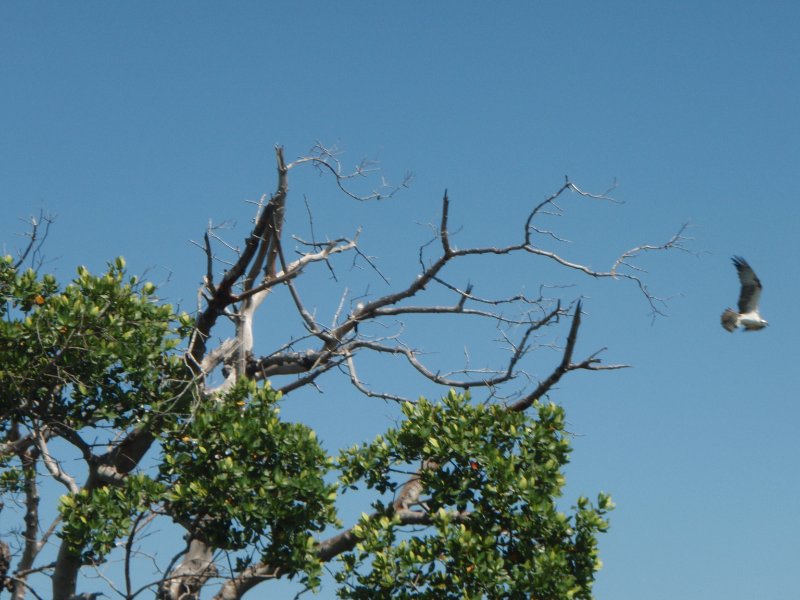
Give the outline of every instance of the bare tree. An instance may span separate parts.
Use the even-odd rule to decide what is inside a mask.
[[[504,406],[510,412],[524,412],[549,393],[565,374],[578,370],[590,371],[618,369],[625,365],[603,364],[597,352],[581,358],[574,358],[581,321],[581,301],[515,293],[501,297],[476,294],[474,284],[451,279],[447,274],[452,266],[471,257],[489,257],[501,264],[513,256],[528,256],[592,278],[622,280],[634,285],[655,313],[660,312],[660,300],[648,289],[634,260],[644,252],[683,249],[685,226],[662,244],[637,246],[621,252],[608,270],[595,270],[579,259],[568,258],[557,250],[561,239],[540,222],[546,215],[562,212],[559,204],[571,197],[613,203],[608,194],[588,194],[568,179],[552,194],[534,205],[520,226],[518,239],[508,244],[462,247],[453,244],[450,197],[444,192],[432,241],[418,249],[419,272],[406,282],[382,294],[370,293],[356,299],[341,289],[332,320],[324,324],[298,288],[298,279],[316,268],[331,269],[336,255],[348,255],[374,273],[376,279],[388,284],[376,261],[360,249],[358,229],[349,237],[303,239],[287,230],[286,212],[290,209],[302,215],[302,205],[288,203],[290,174],[296,169],[313,166],[332,179],[344,196],[356,201],[380,200],[391,196],[408,183],[408,178],[395,187],[385,184],[365,194],[355,193],[353,183],[372,174],[371,164],[363,163],[352,172],[344,172],[336,152],[318,143],[308,155],[286,163],[283,148],[276,148],[277,184],[274,192],[258,201],[253,225],[240,248],[227,243],[212,226],[200,242],[206,265],[198,310],[183,358],[190,371],[195,404],[212,402],[230,392],[241,380],[267,381],[285,398],[316,385],[327,372],[338,372],[362,395],[391,402],[409,402],[413,399],[362,379],[360,365],[367,355],[399,358],[428,385],[466,391]],[[33,591],[25,581],[37,569],[52,573],[54,599],[72,598],[86,560],[75,548],[62,541],[54,563],[35,567],[36,558],[59,524],[54,523],[42,533],[39,524],[36,470],[39,465],[70,494],[89,495],[101,489],[123,485],[158,439],[160,420],[154,418],[123,430],[102,453],[67,424],[44,420],[23,435],[8,433],[1,455],[19,457],[24,466],[25,528],[21,555],[12,574],[0,563],[0,575],[18,599]],[[237,570],[221,559],[226,555],[202,529],[163,508],[144,508],[134,521],[125,545],[125,589],[119,595],[129,599],[156,585],[160,599],[169,600],[197,598],[206,586],[217,581],[216,600],[234,600],[261,583],[292,573],[283,565],[259,559]],[[502,364],[471,366],[445,372],[404,337],[404,328],[392,328],[384,335],[378,334],[387,322],[404,324],[429,316],[490,322],[510,351]],[[184,526],[186,545],[156,580],[136,589],[131,582],[130,564],[136,535],[162,513]],[[286,290],[305,331],[266,354],[260,354],[254,330],[258,312],[278,290]],[[424,474],[437,471],[441,463],[431,456],[395,490],[391,511],[401,525],[430,525],[434,519],[422,499]],[[564,322],[569,324],[559,358],[545,377],[534,378],[524,369],[542,331]],[[313,553],[324,563],[353,549],[359,538],[351,527],[319,539]],[[56,436],[75,446],[88,469],[82,485],[51,452],[47,444]],[[36,229],[23,259],[38,244]],[[455,510],[453,519],[466,520],[467,512]],[[217,338],[228,327],[232,334]],[[229,261],[220,252],[233,253]]]
[[[295,378],[277,388],[285,395],[312,384],[323,374],[338,367],[346,372],[354,388],[367,396],[397,401],[409,400],[385,390],[371,390],[359,378],[357,364],[359,356],[368,352],[402,356],[423,378],[447,388],[485,389],[489,398],[518,376],[518,367],[531,349],[530,338],[537,331],[572,314],[572,323],[559,365],[529,393],[509,406],[510,410],[521,411],[546,394],[568,371],[618,369],[625,365],[602,365],[597,353],[574,363],[573,355],[579,327],[581,305],[544,307],[545,299],[519,295],[495,299],[475,296],[471,285],[461,286],[442,277],[446,265],[465,257],[480,255],[506,256],[524,252],[553,261],[562,266],[595,278],[623,279],[634,282],[654,311],[659,311],[659,299],[650,292],[631,261],[643,251],[682,249],[685,225],[662,245],[640,245],[623,252],[608,271],[597,271],[538,245],[534,237],[553,238],[553,234],[535,226],[536,219],[549,210],[559,210],[555,201],[568,194],[612,202],[610,196],[589,194],[567,179],[557,191],[534,206],[521,228],[519,241],[510,245],[461,248],[452,247],[449,221],[450,200],[446,191],[442,199],[437,241],[440,248],[437,256],[429,259],[419,249],[419,275],[399,289],[358,304],[351,312],[338,311],[333,324],[318,323],[296,288],[294,281],[311,263],[326,261],[335,253],[358,252],[358,235],[322,242],[302,242],[308,249],[293,260],[286,259],[284,225],[289,172],[308,162],[330,173],[342,191],[355,200],[378,199],[394,193],[395,187],[385,194],[378,191],[362,197],[348,190],[347,181],[364,174],[364,167],[345,175],[333,151],[318,144],[312,154],[287,164],[281,147],[276,148],[278,189],[259,205],[257,219],[244,248],[219,282],[214,281],[214,252],[207,233],[205,248],[208,266],[203,293],[205,304],[187,352],[201,379],[222,363],[228,365],[225,383],[214,391],[227,388],[239,377],[274,380],[281,375]],[[420,352],[396,337],[375,340],[359,333],[359,325],[382,319],[432,314],[469,316],[494,321],[501,330],[520,329],[506,364],[481,372],[478,378],[467,373],[444,374],[425,364]],[[308,332],[308,350],[296,351],[293,344],[263,357],[256,354],[252,329],[256,312],[277,285],[286,285]],[[190,573],[192,584],[185,584],[183,577],[170,580],[171,598],[177,598],[175,590],[197,590],[198,580],[215,572],[208,568],[211,549],[194,539],[195,551],[190,551],[175,573]],[[238,598],[261,581],[281,576],[280,565],[256,564],[225,583],[215,598],[226,600]],[[325,561],[354,546],[355,540],[349,529],[319,543],[318,554]],[[407,510],[416,500],[414,476],[399,493],[395,506],[407,509],[403,516],[407,523],[426,522],[424,513]],[[216,321],[224,316],[235,322],[235,335],[210,351],[207,344]],[[436,284],[453,293],[451,305],[407,303]],[[206,559],[198,561],[198,552]],[[516,314],[506,309],[516,307]]]

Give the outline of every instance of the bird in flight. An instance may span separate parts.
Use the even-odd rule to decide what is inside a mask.
[[[723,313],[721,319],[722,326],[731,333],[741,325],[745,331],[753,331],[762,329],[768,325],[767,321],[762,318],[758,310],[758,305],[762,289],[762,284],[749,264],[742,257],[734,256],[732,260],[736,268],[741,285],[741,289],[738,304],[738,312],[728,307]]]

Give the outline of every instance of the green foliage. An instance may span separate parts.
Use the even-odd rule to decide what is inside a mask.
[[[117,258],[102,275],[94,276],[84,267],[78,268],[76,278],[62,289],[52,275],[16,270],[10,257],[0,258],[0,413],[6,440],[12,441],[20,437],[20,429],[47,429],[47,436],[64,435],[75,441],[87,429],[94,432],[101,426],[113,428],[113,436],[133,425],[140,427],[156,412],[165,420],[164,411],[177,409],[182,394],[189,390],[188,373],[175,349],[192,324],[190,319],[175,314],[171,306],[158,302],[154,285],[126,276],[124,259]],[[100,560],[120,538],[130,534],[131,518],[159,500],[164,489],[143,475],[130,475],[122,485],[102,485],[60,498],[59,508],[64,523],[58,534],[83,561]],[[0,492],[17,493],[23,490],[23,472],[19,456],[8,455],[0,476]]]
[[[188,328],[177,319],[171,306],[158,303],[152,283],[140,284],[136,277],[126,277],[123,259],[117,258],[104,275],[94,276],[81,266],[73,282],[61,289],[52,275],[39,276],[33,269],[20,273],[14,268],[10,256],[0,260],[0,414],[7,425],[9,416],[18,422],[39,421],[64,424],[75,430],[104,420],[119,428],[138,420],[157,404],[174,400],[187,376],[180,358],[171,353]]]
[[[59,535],[69,546],[74,553],[80,554],[83,564],[96,562],[104,558],[114,547],[118,540],[130,534],[134,517],[147,511],[163,494],[163,486],[140,474],[127,477],[123,485],[99,487],[90,492],[83,490],[76,494],[64,495],[58,508],[64,523]]]
[[[0,494],[15,494],[23,491],[25,473],[21,466],[9,466],[9,461],[7,458],[2,461],[0,475]]]
[[[337,486],[324,483],[324,478],[332,463],[319,444],[313,431],[306,426],[280,421],[277,405],[280,396],[267,385],[260,387],[253,382],[242,381],[223,397],[197,407],[190,420],[177,426],[163,441],[162,481],[169,485],[168,506],[175,518],[219,547],[234,550],[254,546],[260,549],[262,558],[273,564],[282,564],[291,573],[303,570],[315,578],[319,571],[312,532],[320,531],[327,525],[337,523],[334,507]]]
[[[308,426],[282,421],[277,407],[281,396],[268,386],[242,380],[225,393],[212,398],[198,396],[177,345],[193,331],[193,319],[158,301],[153,285],[126,275],[122,258],[112,262],[104,274],[95,276],[81,266],[72,282],[62,288],[53,276],[15,269],[10,257],[0,258],[0,413],[5,441],[14,441],[31,429],[67,439],[79,448],[89,470],[98,466],[90,443],[74,441],[103,427],[122,437],[137,429],[159,440],[161,453],[150,475],[137,471],[113,481],[95,477],[89,488],[60,498],[61,527],[58,534],[83,564],[102,560],[130,534],[140,516],[164,513],[215,548],[233,551],[234,570],[241,571],[254,556],[315,588],[322,572],[315,535],[341,525],[336,516],[337,484],[325,483],[334,464]],[[424,399],[403,405],[402,422],[370,443],[341,452],[338,464],[342,489],[365,487],[384,495],[352,530],[359,543],[343,555],[337,576],[341,598],[535,598],[539,600],[590,599],[593,580],[599,567],[597,535],[607,529],[606,514],[614,504],[601,493],[595,505],[581,497],[567,515],[557,504],[565,482],[562,472],[570,453],[563,408],[550,403],[535,403],[533,417],[495,405],[473,405],[468,397],[452,392],[436,404]],[[26,457],[10,454],[0,466],[0,494],[26,493],[26,484],[36,479],[36,448]],[[422,462],[430,466],[418,475],[422,490],[413,527],[401,521],[409,511],[395,511],[388,497]]]
[[[63,522],[58,534],[84,564],[101,560],[130,533],[135,519],[148,512],[163,512],[218,547],[232,550],[256,549],[265,560],[282,565],[282,573],[304,572],[307,584],[316,585],[321,570],[312,534],[337,523],[335,511],[336,487],[324,481],[332,462],[307,426],[281,422],[277,407],[278,393],[245,380],[221,397],[198,402],[191,377],[176,347],[193,330],[193,319],[158,301],[155,286],[126,275],[124,261],[119,257],[98,277],[79,267],[75,279],[62,289],[53,276],[15,270],[10,256],[0,259],[0,411],[7,441],[18,438],[20,430],[49,425],[55,433],[71,438],[104,426],[114,432],[145,428],[160,440],[162,453],[155,479],[143,473],[130,474],[120,482],[102,482],[60,499],[59,509]],[[18,457],[11,455],[0,473],[0,494],[22,492],[24,480]]]
[[[425,459],[439,466],[421,472],[424,504],[416,508],[428,511],[433,527],[423,533],[402,528],[397,514],[381,503],[376,503],[376,515],[364,515],[354,531],[360,541],[354,552],[343,555],[340,598],[535,598],[543,600],[589,599],[595,572],[600,568],[595,534],[607,530],[605,515],[613,506],[608,496],[600,494],[596,508],[582,497],[570,517],[555,506],[565,481],[561,471],[568,460],[570,448],[564,429],[564,409],[551,403],[536,403],[536,419],[495,405],[472,405],[467,397],[452,392],[436,405],[424,399],[404,405],[405,421],[373,442],[341,453],[342,482],[351,487],[360,481],[382,493],[396,488],[391,475]]]

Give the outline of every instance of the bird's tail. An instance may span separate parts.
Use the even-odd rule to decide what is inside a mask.
[[[726,308],[721,317],[721,324],[727,331],[732,332],[738,327],[739,323],[739,314],[735,311],[730,308]]]

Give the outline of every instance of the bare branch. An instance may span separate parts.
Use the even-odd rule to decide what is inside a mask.
[[[327,360],[317,365],[304,377],[299,378],[295,381],[280,388],[278,390],[281,394],[285,395],[295,390],[310,384],[314,382],[320,375],[340,365],[346,359],[339,357],[334,360]]]
[[[31,447],[36,445],[36,441],[32,433],[18,439],[8,441],[0,444],[0,457],[4,457],[25,452]],[[47,434],[44,435],[47,439]]]
[[[216,347],[206,354],[201,363],[201,371],[206,374],[210,373],[225,360],[234,354],[238,346],[238,340],[230,338],[223,342],[220,346]]]
[[[268,270],[265,265],[269,251],[271,239],[276,235],[276,231],[279,227],[274,209],[272,216],[272,222],[269,226],[268,234],[262,238],[258,247],[258,251],[250,263],[249,271],[242,281],[242,287],[245,292],[249,291],[258,277],[263,267],[265,277],[269,276]],[[266,197],[263,195],[258,204],[259,211],[263,211]]]
[[[212,279],[214,233],[210,229],[205,238],[206,278],[204,285],[204,303],[186,356],[199,378],[221,365],[237,365],[226,373],[226,386],[240,377],[259,379],[287,376],[292,380],[273,387],[284,395],[307,386],[317,387],[321,375],[338,368],[361,394],[386,400],[405,400],[396,394],[377,391],[365,383],[356,366],[361,352],[402,357],[423,379],[440,386],[463,389],[486,388],[489,399],[520,398],[507,406],[508,410],[524,411],[552,390],[566,373],[580,369],[589,371],[619,369],[626,365],[602,365],[597,352],[580,361],[573,360],[581,319],[581,301],[576,304],[559,364],[526,395],[508,394],[509,382],[518,377],[532,379],[523,369],[524,358],[535,348],[549,345],[535,341],[541,328],[556,324],[569,312],[555,299],[528,297],[520,293],[498,298],[474,296],[472,282],[462,289],[445,279],[445,269],[470,257],[539,256],[590,277],[632,280],[655,310],[658,299],[651,294],[638,274],[634,259],[646,251],[680,248],[685,227],[662,246],[640,245],[621,254],[610,271],[600,271],[537,244],[567,241],[537,222],[540,217],[564,214],[560,199],[572,193],[581,199],[617,202],[607,194],[589,194],[568,181],[528,213],[521,240],[507,245],[490,245],[459,248],[452,244],[451,205],[447,190],[442,197],[439,223],[432,226],[433,238],[419,249],[419,272],[412,280],[377,297],[362,296],[363,302],[350,298],[349,287],[336,292],[330,312],[318,317],[318,308],[307,303],[310,297],[301,295],[297,279],[309,264],[324,262],[338,283],[332,256],[353,250],[353,268],[361,257],[389,285],[389,280],[357,245],[358,237],[319,241],[311,211],[306,200],[311,242],[295,236],[297,258],[290,262],[283,239],[289,171],[306,163],[333,177],[341,192],[358,201],[388,198],[401,187],[383,187],[366,194],[356,193],[356,181],[373,171],[370,163],[359,164],[353,172],[345,173],[335,150],[318,143],[310,154],[286,165],[281,147],[275,149],[278,166],[277,188],[272,195],[259,201],[256,218],[242,249],[235,251],[235,258],[219,281]],[[498,343],[508,345],[509,355],[498,368],[473,368],[465,347],[466,368],[445,373],[426,363],[420,351],[405,343],[400,334],[372,337],[376,327],[394,328],[397,317],[414,315],[467,315],[494,323],[499,331]],[[287,342],[268,355],[256,359],[251,330],[255,311],[277,285],[284,285],[308,334]],[[163,589],[190,593],[210,572],[212,548],[196,539],[192,550],[181,553],[183,563],[165,578]],[[237,599],[258,583],[286,575],[282,566],[262,563],[251,566],[223,584],[216,598],[225,600]],[[429,525],[431,517],[423,510],[417,510],[422,470],[437,466],[427,460],[399,494],[404,500],[393,507],[402,524]],[[355,546],[356,541],[351,529],[320,542],[317,554],[323,562]],[[219,316],[227,316],[236,326],[236,336],[208,352],[207,343]],[[452,304],[426,301],[425,293],[432,282],[454,293]],[[192,561],[192,554],[203,557],[202,564]],[[468,519],[466,512],[454,518]],[[624,265],[631,271],[619,272]]]
[[[27,581],[16,576],[7,577],[14,583],[14,592],[12,592],[12,599],[16,600],[24,598],[25,590],[29,591],[38,600],[43,600],[43,597],[39,595],[33,587],[27,583]],[[19,594],[17,594],[17,590],[19,590]]]
[[[398,402],[412,401],[411,399],[393,394],[382,392],[373,392],[359,379],[352,354],[349,354],[346,361],[351,383],[362,393],[368,397],[373,397]]]
[[[331,255],[347,251],[356,248],[356,240],[350,240],[342,238],[330,242],[322,249],[318,252],[305,254],[300,258],[288,264],[282,266],[282,272],[274,274],[267,278],[259,285],[246,290],[242,293],[233,295],[232,298],[234,302],[241,301],[258,293],[295,278],[301,273],[305,266],[311,263],[327,260]],[[280,243],[276,243],[276,249],[280,248]]]
[[[307,330],[316,336],[322,338],[325,342],[336,341],[330,335],[323,331],[321,327],[316,322],[314,318],[311,314],[305,307],[291,279],[287,279],[285,283],[288,289],[300,316],[304,322]],[[285,258],[280,244],[278,244],[277,250],[284,272],[287,268]]]
[[[287,168],[284,161],[282,147],[276,147],[276,156],[278,167],[278,187],[266,205],[261,209],[254,225],[245,243],[245,247],[234,264],[224,275],[214,291],[212,291],[206,307],[198,317],[193,335],[190,341],[186,356],[190,358],[189,364],[199,367],[206,351],[206,342],[214,325],[227,306],[234,302],[233,287],[246,271],[268,233],[274,233],[278,230],[277,219],[282,218],[282,210],[288,189]]]
[[[131,525],[130,531],[127,539],[125,543],[124,568],[125,588],[126,591],[125,598],[131,598],[132,596],[131,565],[131,560],[133,553],[133,546],[136,535],[140,529],[140,524],[147,514],[143,512],[138,514]]]
[[[569,182],[568,176],[567,179],[570,189],[575,192],[584,197],[595,199],[608,201],[617,204],[621,204],[625,203],[608,195],[618,186],[616,179],[607,190],[601,194],[594,194],[583,191],[578,186],[571,182]]]
[[[507,408],[512,411],[524,411],[549,392],[567,372],[580,369],[589,370],[611,370],[624,368],[628,365],[619,365],[599,366],[600,359],[596,357],[600,352],[594,353],[588,358],[578,363],[573,363],[572,358],[580,325],[582,304],[580,300],[576,305],[572,322],[560,364],[556,367],[550,375],[538,385],[535,390]]]
[[[39,450],[43,462],[47,469],[55,480],[63,484],[72,494],[76,494],[80,489],[74,479],[63,470],[57,460],[55,460],[49,452],[44,435],[38,429],[33,433],[36,440],[36,445]]]
[[[337,185],[344,194],[353,199],[362,202],[372,200],[383,200],[393,197],[400,189],[407,188],[413,178],[411,174],[406,174],[399,186],[392,186],[382,180],[382,187],[364,195],[358,194],[349,189],[346,184],[350,180],[364,177],[374,170],[368,163],[362,161],[352,173],[344,173],[335,148],[327,148],[318,141],[307,156],[302,157],[287,165],[288,170],[305,163],[310,163],[321,170],[326,171],[333,175]]]
[[[524,411],[545,394],[554,386],[569,369],[571,362],[581,318],[581,302],[578,300],[561,362],[548,378],[539,384],[536,389],[525,397],[509,407],[509,410],[516,411]]]
[[[676,233],[665,243],[657,246],[653,245],[641,245],[624,252],[615,262],[609,272],[616,273],[619,267],[624,265],[635,270],[642,270],[627,262],[629,258],[633,258],[639,254],[650,251],[669,250],[674,248],[679,250],[686,251],[685,247],[681,244],[688,239],[683,234],[690,225],[685,222]]]
[[[442,244],[442,255],[427,266],[423,262],[423,271],[405,288],[372,300],[366,304],[360,303],[347,319],[337,325],[339,319],[334,317],[334,328],[330,329],[321,325],[304,305],[297,290],[290,280],[285,281],[295,305],[309,332],[323,342],[323,350],[313,351],[314,361],[308,360],[308,354],[278,357],[282,367],[269,360],[248,364],[247,373],[270,372],[274,374],[300,373],[316,367],[340,352],[347,355],[347,370],[351,383],[364,394],[389,399],[399,399],[396,395],[370,390],[359,377],[355,369],[354,354],[359,350],[402,355],[418,372],[431,381],[440,385],[465,389],[473,387],[493,387],[513,379],[515,365],[526,352],[526,341],[531,332],[552,319],[553,314],[545,314],[534,320],[530,314],[512,318],[493,311],[464,308],[468,299],[488,305],[527,303],[534,304],[540,312],[542,299],[529,299],[522,295],[499,299],[485,299],[472,296],[471,285],[466,293],[443,280],[438,274],[450,261],[466,256],[487,255],[505,255],[521,251],[550,258],[562,265],[596,278],[611,277],[631,279],[637,283],[656,311],[655,297],[651,295],[640,279],[634,275],[597,271],[579,263],[571,262],[552,252],[533,247],[526,243],[502,247],[480,247],[453,249],[449,241],[449,196],[445,193],[442,203],[442,215],[437,234]],[[414,314],[465,314],[494,320],[507,325],[525,324],[528,328],[521,344],[515,345],[506,337],[513,349],[513,354],[509,365],[502,371],[495,371],[492,376],[460,381],[444,375],[427,367],[419,360],[417,352],[402,344],[391,346],[359,338],[357,328],[359,324],[385,317]],[[426,288],[431,280],[459,293],[459,299],[455,306],[425,305],[408,307],[404,302]],[[589,194],[568,181],[557,192],[535,207],[529,216],[527,227],[529,232],[531,219],[566,191],[572,191],[582,196],[613,201],[609,196]],[[288,386],[286,390],[297,389],[300,381],[311,382],[321,373],[317,372]],[[315,254],[306,254],[299,260],[324,259],[326,248]],[[290,272],[278,240],[276,248],[285,273]],[[679,235],[659,249],[669,249],[676,246],[681,239]],[[611,367],[598,367],[594,358],[591,363],[583,366],[597,370]],[[347,339],[350,333],[355,333],[356,339]],[[639,251],[652,248],[639,247]],[[526,242],[531,240],[526,232]]]
[[[527,340],[532,333],[550,322],[560,313],[560,304],[550,314],[540,321],[530,324],[523,335],[520,343],[513,349],[513,353],[506,367],[499,376],[467,381],[460,381],[448,378],[427,368],[417,357],[417,352],[403,345],[389,346],[364,340],[356,341],[348,346],[352,349],[365,348],[380,353],[402,355],[418,372],[431,381],[441,386],[465,389],[477,387],[492,387],[508,381],[514,378],[514,367],[527,350]]]
[[[206,256],[206,274],[205,285],[212,295],[216,293],[216,289],[214,285],[213,262],[213,254],[210,240],[209,233],[207,230],[204,235],[204,249]]]
[[[374,317],[380,317],[395,316],[417,314],[445,314],[468,315],[491,319],[500,323],[512,325],[525,325],[531,322],[529,318],[513,318],[506,317],[501,314],[495,313],[489,311],[463,308],[463,304],[470,295],[465,294],[456,306],[410,306],[381,308],[374,311]]]
[[[441,240],[443,255],[447,256],[451,253],[451,249],[449,239],[448,219],[449,213],[449,199],[446,189],[442,201],[442,214],[439,235]]]
[[[34,268],[39,267],[35,263],[37,262],[35,258],[45,241],[48,235],[50,226],[54,221],[53,217],[42,212],[40,212],[39,218],[33,217],[29,218],[30,231],[25,235],[30,239],[21,253],[18,259],[14,264],[14,268],[18,269],[30,255],[34,257],[32,260]],[[44,225],[44,230],[42,231],[42,225]]]

